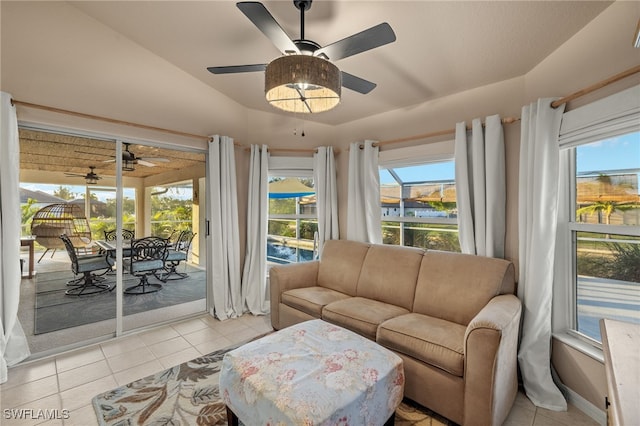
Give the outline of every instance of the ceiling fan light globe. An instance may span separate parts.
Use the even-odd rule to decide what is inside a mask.
[[[341,71],[332,63],[319,57],[303,55],[291,55],[280,57],[268,64],[265,71],[265,98],[272,106],[288,112],[301,113],[317,113],[330,110],[339,104],[341,95]]]

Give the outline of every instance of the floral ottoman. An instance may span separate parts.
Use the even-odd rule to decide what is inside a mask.
[[[311,320],[281,330],[229,352],[224,356],[220,373],[220,393],[228,408],[229,425],[236,424],[239,420],[246,425],[370,425],[393,424],[395,410],[403,399],[404,381],[404,372],[401,358],[385,348],[353,332],[320,320]]]

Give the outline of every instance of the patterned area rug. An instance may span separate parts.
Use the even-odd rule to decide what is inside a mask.
[[[100,426],[167,425],[227,425],[226,408],[219,395],[218,380],[221,363],[225,353],[237,347],[233,346],[192,360],[96,396],[92,400]],[[451,425],[447,420],[412,402],[405,400],[396,411],[395,426],[430,426]]]
[[[69,288],[66,284],[73,276],[72,272],[62,272],[44,273],[36,275],[36,302],[34,335],[40,334],[110,319],[115,318],[116,306],[116,293],[113,291],[78,297],[65,295],[65,291]],[[206,271],[187,265],[186,272],[190,275],[185,279],[169,281],[163,284],[163,288],[159,292],[140,295],[126,295],[123,299],[123,311],[125,316],[206,298]],[[123,288],[135,285],[139,279],[126,274],[123,278]],[[115,285],[115,275],[106,275],[104,283]],[[148,281],[159,283],[155,278],[151,277]],[[180,266],[180,273],[185,270]]]

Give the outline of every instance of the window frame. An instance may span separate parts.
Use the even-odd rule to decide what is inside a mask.
[[[552,330],[554,338],[603,363],[602,343],[579,332],[577,323],[578,305],[577,300],[576,241],[574,237],[576,232],[592,232],[602,234],[610,234],[640,236],[640,227],[617,225],[583,223],[576,221],[576,148],[590,143],[640,131],[640,106],[637,101],[640,96],[640,85],[564,113],[559,138],[559,195],[554,277]]]

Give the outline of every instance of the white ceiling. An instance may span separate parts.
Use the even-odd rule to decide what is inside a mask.
[[[326,45],[383,22],[388,22],[396,33],[397,42],[336,62],[340,69],[376,83],[378,87],[366,96],[344,89],[341,105],[331,111],[304,118],[322,123],[336,125],[380,113],[407,107],[454,93],[524,75],[604,10],[612,2],[588,1],[332,1],[316,0],[306,15],[305,36],[321,45]],[[230,75],[212,75],[205,67],[267,63],[280,53],[271,43],[237,8],[234,1],[87,1],[71,3],[75,8],[198,80],[248,108],[281,114],[264,100],[264,73],[250,73]],[[265,6],[292,38],[299,38],[299,13],[291,1],[264,1]],[[45,66],[51,73],[64,72],[68,54],[51,54]],[[99,51],[102,58],[126,66],[119,50]],[[128,87],[144,86],[144,75],[128,76]],[[105,85],[113,85],[113,91],[121,90],[122,79],[112,78],[101,81]],[[3,48],[21,41],[8,39],[3,31]],[[34,59],[19,58],[26,64],[38,64]],[[59,42],[50,48],[61,49]],[[55,74],[46,76],[55,82]],[[18,79],[14,71],[10,78]]]

